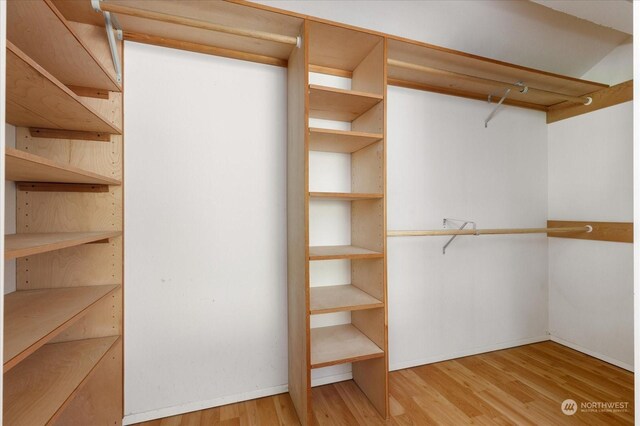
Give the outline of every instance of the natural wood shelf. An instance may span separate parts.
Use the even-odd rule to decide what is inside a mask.
[[[311,368],[320,368],[345,363],[360,361],[384,356],[384,351],[381,349],[354,326],[349,324],[317,328],[311,328]]]
[[[347,131],[318,128],[309,128],[310,137],[309,142],[309,150],[314,151],[352,153],[372,144],[382,139],[384,135],[380,134],[354,131]]]
[[[338,285],[334,286],[310,287],[310,310],[312,315],[344,311],[352,311],[379,308],[384,307],[384,303],[353,285]]]
[[[53,161],[40,156],[35,155],[22,151],[10,148],[6,148],[5,163],[7,180],[22,182],[74,183],[113,185],[120,185],[121,181],[88,171]]]
[[[7,41],[6,101],[7,105],[6,114],[6,121],[15,126],[101,132],[116,134],[121,134],[121,129],[109,121],[87,104],[67,87],[10,42]]]
[[[309,117],[341,121],[352,121],[382,101],[383,96],[374,94],[316,85],[311,84],[309,87]]]
[[[97,54],[103,55],[109,55],[109,51],[92,52],[83,40],[83,34],[79,34],[50,1],[9,1],[7,5],[7,39],[24,52],[63,83],[68,85],[113,91],[121,91],[120,86],[117,82],[113,68],[107,69],[97,58]],[[100,46],[108,50],[106,35],[103,28],[80,24],[89,31],[88,37],[97,35],[105,41]]]
[[[346,259],[361,259],[380,258],[385,257],[383,253],[370,250],[359,247],[348,245],[344,246],[313,246],[309,247],[309,260],[323,260]]]
[[[42,347],[14,368],[4,375],[4,401],[3,424],[15,426],[22,425],[45,425],[81,384],[120,337],[118,336],[80,340],[68,342],[48,344]]]
[[[117,289],[119,285],[103,285],[99,286],[76,287],[20,291],[13,292],[5,296],[4,325],[4,354],[3,358],[4,372],[8,371],[87,313],[94,304]]]
[[[312,199],[324,200],[345,201],[354,201],[363,200],[382,199],[384,194],[378,193],[345,193],[323,192],[310,192],[309,194]]]
[[[99,232],[73,232],[51,233],[26,233],[5,235],[5,260],[38,254],[109,239],[122,235],[121,231],[103,231]]]

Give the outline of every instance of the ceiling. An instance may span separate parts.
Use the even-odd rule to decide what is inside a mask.
[[[611,9],[625,9],[627,0],[551,2],[555,3],[580,3],[580,7],[565,7],[563,12],[532,1],[518,0],[505,1],[497,0],[466,0],[452,1],[444,0],[414,1],[310,0],[296,1],[284,0],[262,0],[258,3],[371,29],[524,66],[579,78],[592,68],[619,45],[629,40],[629,34],[610,27],[614,27],[628,31],[628,22],[624,18],[624,13],[613,13],[617,18],[605,18],[605,13],[599,10],[604,2]],[[581,12],[581,17],[571,15],[566,11]]]

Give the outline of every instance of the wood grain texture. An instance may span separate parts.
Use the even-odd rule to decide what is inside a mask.
[[[310,192],[309,196],[312,199],[324,200],[343,201],[375,200],[383,198],[383,193],[345,193],[323,192]]]
[[[355,286],[351,285],[339,285],[333,286],[312,287],[310,295],[310,307],[312,315],[329,313],[333,312],[362,310],[366,309],[379,308],[384,306],[383,302],[379,300]]]
[[[111,294],[119,286],[110,285],[106,286],[97,286],[25,291],[16,291],[5,296],[4,327],[4,373],[10,369],[85,315],[97,302]]]
[[[577,221],[560,221],[550,220],[546,223],[549,228],[566,227],[578,227],[590,225],[594,230],[589,233],[584,232],[568,233],[555,233],[549,232],[547,237],[566,238],[616,242],[629,243],[633,243],[633,222],[595,222],[591,221],[587,222]]]
[[[311,368],[317,368],[375,358],[384,356],[383,350],[374,343],[355,327],[349,324],[315,328],[311,328]]]
[[[384,136],[380,133],[374,133],[351,131],[345,131],[329,129],[313,128],[309,128],[310,136],[310,151],[316,151],[331,152],[352,153],[380,140]]]
[[[287,155],[287,252],[288,354],[288,374],[289,394],[303,426],[310,425],[312,420],[311,414],[310,387],[311,383],[309,331],[310,327],[309,308],[309,270],[307,261],[309,254],[309,203],[308,122],[309,106],[308,83],[308,29],[304,23],[301,29],[302,46],[294,50],[288,60],[288,122]]]
[[[20,426],[45,425],[96,366],[119,337],[106,337],[104,338],[46,345],[4,375],[4,392],[3,396],[4,408],[3,420],[5,425]]]
[[[6,148],[5,155],[6,179],[18,182],[40,182],[63,183],[77,183],[111,185],[120,185],[120,181],[85,170],[64,164],[55,162],[28,152],[10,148]]]
[[[20,127],[37,127],[84,131],[105,132],[115,134],[121,134],[121,128],[108,120],[90,106],[89,97],[83,100],[16,47],[7,40],[7,122]]]
[[[309,85],[309,117],[350,122],[369,110],[382,100],[382,95],[354,91],[316,85]]]
[[[10,41],[64,84],[89,88],[120,91],[120,86],[116,79],[113,67],[108,68],[100,62],[92,48],[86,43],[82,37],[49,0],[36,0],[32,1],[7,1],[7,39]],[[102,36],[106,38],[103,29]]]
[[[102,240],[120,236],[121,232],[103,231],[105,232],[87,232],[65,233],[37,233],[15,234],[5,235],[5,260],[54,251]]]
[[[42,192],[83,192],[102,193],[109,192],[109,185],[97,184],[85,184],[63,183],[22,182],[16,182],[16,189],[19,191]]]
[[[37,138],[61,139],[68,140],[74,139],[75,140],[86,140],[97,141],[110,142],[111,135],[107,133],[74,131],[54,129],[30,128],[29,132],[32,137]]]
[[[383,253],[363,248],[350,245],[344,245],[342,246],[313,246],[309,247],[309,260],[315,261],[320,260],[351,259],[365,259],[380,258],[384,257]]]
[[[634,374],[552,342],[544,342],[396,371],[390,373],[390,420],[384,421],[352,380],[313,388],[313,420],[318,426],[341,425],[361,425],[382,426],[483,424],[488,425],[598,425],[609,424],[632,425],[634,410]],[[288,394],[283,394],[142,423],[138,426],[163,426],[182,425],[205,426],[213,424],[229,425],[238,424],[254,425],[265,424],[298,425]],[[578,411],[574,416],[564,416],[559,405],[566,399],[573,399],[578,403],[594,401],[628,402],[628,410],[616,413]],[[261,419],[273,419],[271,423],[261,423]]]
[[[587,113],[633,100],[633,79],[611,87],[592,92],[586,95],[594,99],[590,105],[577,105],[565,102],[550,106],[547,112],[547,124]]]

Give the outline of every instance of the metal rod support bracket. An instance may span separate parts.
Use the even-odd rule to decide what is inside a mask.
[[[112,16],[110,12],[102,11],[100,4],[101,0],[91,0],[92,7],[95,11],[103,14],[105,21],[105,26],[111,54],[116,74],[116,79],[118,83],[122,83],[122,69],[116,43],[116,37],[121,41],[123,38],[122,30],[115,15]]]
[[[468,224],[472,224],[472,228],[475,232],[476,230],[476,223],[472,221],[466,221],[454,219],[450,219],[444,218],[443,221],[443,227],[446,228],[449,222],[463,222],[463,224],[457,229],[461,230],[465,228]],[[453,235],[447,242],[443,247],[442,252],[445,256],[447,247],[455,240],[458,235]],[[477,233],[474,235],[478,235]]]

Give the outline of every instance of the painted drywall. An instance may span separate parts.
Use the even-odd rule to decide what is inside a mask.
[[[552,338],[594,356],[628,369],[633,369],[633,244],[551,238],[549,243],[549,325]],[[557,220],[612,221],[633,222],[633,114],[632,101],[548,125],[549,185],[549,218]]]
[[[14,182],[5,180],[4,193],[4,234],[11,234],[16,232],[16,186]],[[4,294],[10,293],[16,290],[16,260],[4,261]],[[15,148],[16,136],[16,128],[6,122],[5,127],[5,147]]]
[[[125,44],[126,113],[125,264],[125,421],[129,423],[286,391],[287,374],[286,267],[286,69],[131,43]]]
[[[585,74],[581,78],[588,80],[601,82],[610,85],[615,85],[633,79],[633,38],[631,36],[612,51]]]
[[[499,60],[543,70],[577,77],[581,76],[627,38],[628,34],[598,25],[529,1],[473,0],[431,0],[427,1],[393,0],[365,1],[357,0],[325,1],[319,0],[291,1],[287,0],[259,0],[258,3],[384,32]]]
[[[543,113],[515,108],[504,108],[484,129],[484,119],[494,107],[488,103],[393,87],[388,88],[388,163],[387,168],[388,230],[440,229],[444,217],[475,221],[480,228],[523,227],[545,227],[547,212],[547,157],[545,117]],[[547,244],[545,235],[458,237],[443,256],[442,247],[449,237],[402,237],[388,239],[388,274],[390,365],[392,370],[534,341],[547,340]]]

